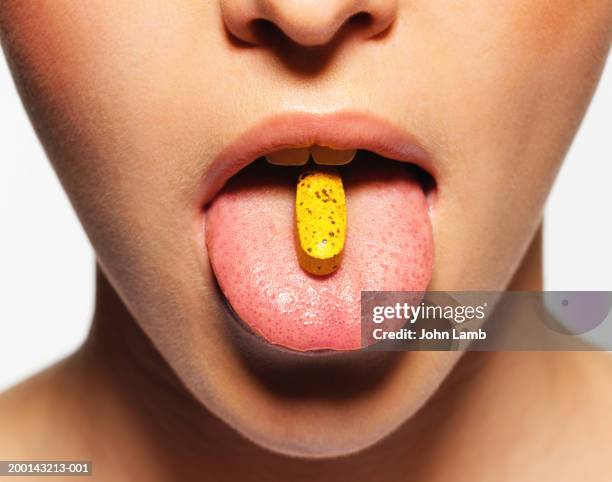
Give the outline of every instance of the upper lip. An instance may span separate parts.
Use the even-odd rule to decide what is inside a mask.
[[[298,112],[279,115],[269,118],[249,129],[228,145],[217,155],[208,167],[205,174],[200,199],[201,205],[207,205],[231,177],[258,158],[273,152],[290,148],[317,145],[340,149],[361,149],[371,151],[381,156],[399,161],[410,162],[437,178],[436,167],[422,144],[413,136],[387,121],[368,114],[352,112],[340,112],[329,114],[302,113]]]

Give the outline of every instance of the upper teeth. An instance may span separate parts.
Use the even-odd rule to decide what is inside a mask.
[[[350,163],[356,155],[356,149],[344,150],[337,150],[332,148],[319,146],[313,146],[311,147],[287,149],[270,154],[265,157],[270,164],[287,166],[292,165],[302,165],[306,164],[311,156],[314,162],[321,165],[342,165]]]
[[[267,155],[266,158],[269,163],[276,165],[282,165],[286,166],[291,165],[303,165],[307,163],[310,156],[310,148],[306,147],[307,148],[300,148],[288,149],[280,151]]]
[[[323,165],[342,165],[350,163],[356,155],[356,149],[346,150],[338,150],[327,147],[313,146],[311,149],[311,154],[315,163]]]

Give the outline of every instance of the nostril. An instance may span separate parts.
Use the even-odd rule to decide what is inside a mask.
[[[373,38],[386,31],[396,17],[398,0],[327,0],[323,2],[316,0],[224,0],[221,4],[224,22],[228,31],[237,38],[248,43],[258,44],[260,40],[283,40],[304,47],[323,47],[335,42],[340,37],[352,37],[354,33],[366,38]]]
[[[365,36],[369,38],[379,38],[385,35],[390,29],[393,24],[393,20],[384,19],[365,11],[361,11],[351,16],[347,21],[343,27],[344,29],[359,32],[365,33]]]
[[[287,41],[287,35],[272,21],[262,18],[258,18],[250,22],[249,28],[253,37],[258,41],[256,42],[263,45],[270,44],[276,44],[282,40]]]
[[[348,26],[360,29],[370,29],[374,22],[373,16],[370,13],[366,12],[358,12],[349,18],[346,23]]]
[[[312,25],[284,25],[284,28],[276,22],[262,18],[251,21],[249,28],[252,36],[258,44],[271,46],[292,45],[304,47],[317,47],[326,45],[342,31],[347,24],[343,25],[341,29],[325,30]]]
[[[354,30],[357,31],[369,31],[375,23],[373,16],[366,12],[359,12],[348,18],[341,26],[341,27],[330,32],[323,32],[322,30],[318,36],[312,29],[301,28],[302,32],[307,32],[302,39],[296,31],[299,29],[291,29],[291,34],[282,29],[278,24],[270,20],[263,18],[258,18],[251,21],[249,25],[249,29],[253,38],[260,44],[265,45],[278,44],[280,42],[289,42],[295,44],[306,46],[314,46],[326,44],[346,32]]]

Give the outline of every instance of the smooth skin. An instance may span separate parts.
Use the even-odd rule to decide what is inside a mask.
[[[610,357],[602,353],[410,353],[396,357],[391,368],[382,364],[338,366],[310,362],[291,369],[266,368],[245,356],[239,344],[225,333],[228,321],[207,261],[200,190],[211,160],[239,135],[266,118],[288,112],[364,111],[399,126],[418,139],[436,161],[437,191],[432,216],[436,255],[431,290],[542,289],[540,220],[545,199],[591,97],[609,51],[612,34],[612,3],[608,0],[554,1],[328,0],[296,0],[147,1],[3,0],[0,4],[2,44],[33,125],[96,250],[98,266],[97,299],[93,330],[84,346],[68,359],[0,396],[0,454],[2,459],[93,459],[96,480],[347,480],[355,481],[600,480],[610,473],[612,462],[603,455],[612,442]]]

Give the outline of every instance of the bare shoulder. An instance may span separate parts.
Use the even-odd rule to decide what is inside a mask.
[[[68,358],[47,369],[0,394],[0,453],[3,459],[31,459],[43,456],[46,458],[53,454],[55,447],[58,443],[58,427],[65,423],[69,423],[71,410],[68,397],[64,397],[65,392],[69,390],[69,375],[71,368],[72,358]]]
[[[593,407],[597,407],[609,412],[610,403],[612,402],[612,353],[601,351],[592,351],[590,352],[574,352],[570,354],[569,362],[574,366],[579,367],[576,374],[583,381],[578,386],[584,389],[585,402],[591,402]],[[608,420],[612,423],[612,417]]]
[[[575,455],[580,454],[583,470],[593,470],[592,477],[607,476],[612,468],[612,460],[602,456],[603,448],[612,445],[612,415],[610,411],[612,404],[612,354],[605,352],[574,352],[564,354],[564,368],[556,374],[560,395],[565,394],[562,412],[564,423],[560,423],[557,429],[558,441],[568,449],[568,460],[577,461]],[[581,480],[597,480],[586,477]]]
[[[612,404],[612,353],[591,351],[592,352],[571,352],[560,354],[564,361],[559,365],[553,378],[559,392],[568,403],[566,408],[574,410],[574,419],[586,424],[594,422],[600,426],[605,423],[608,429],[606,433],[612,438],[612,419],[609,408]]]

